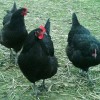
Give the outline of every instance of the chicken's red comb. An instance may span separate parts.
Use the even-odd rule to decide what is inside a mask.
[[[39,28],[43,31],[44,34],[46,31],[45,27],[41,25]]]

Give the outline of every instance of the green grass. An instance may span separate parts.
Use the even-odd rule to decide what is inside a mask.
[[[72,12],[76,12],[79,20],[81,24],[88,28],[94,36],[100,39],[100,31],[99,33],[100,27],[100,0],[16,0],[18,7],[27,7],[30,13],[25,17],[25,22],[29,33],[32,29],[36,28],[42,24],[44,25],[47,19],[50,18],[51,20],[51,36],[54,43],[55,51],[55,53],[58,59],[59,63],[60,66],[56,75],[50,79],[46,80],[46,84],[48,88],[48,92],[44,92],[39,96],[41,100],[100,100],[100,65],[90,68],[90,72],[91,76],[95,81],[95,86],[88,86],[88,82],[86,78],[80,76],[79,73],[79,69],[75,68],[72,64],[68,63],[69,61],[66,56],[65,49],[67,42],[67,36],[71,26],[71,22]],[[9,69],[7,69],[9,65],[9,51],[6,47],[0,46],[0,96],[0,100],[35,100],[35,97],[33,93],[34,93],[31,87],[32,84],[25,78],[19,69],[19,68],[14,67],[14,66]],[[5,14],[6,14],[5,10],[12,8],[13,0],[0,0],[0,25],[2,29],[2,19]],[[37,86],[38,85],[42,82],[37,82]],[[65,68],[66,63],[69,66]],[[70,67],[69,71],[68,73],[68,68],[69,67]]]

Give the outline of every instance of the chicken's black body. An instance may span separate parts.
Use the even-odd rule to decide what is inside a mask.
[[[67,55],[69,59],[73,64],[75,66],[83,70],[84,71],[88,71],[89,67],[94,66],[100,63],[100,42],[94,37],[90,34],[89,30],[84,27],[81,25],[80,24],[78,21],[77,17],[75,13],[73,13],[72,20],[72,27],[68,35],[68,44],[66,50]],[[96,51],[97,56],[95,58],[93,55]]]
[[[43,39],[39,40],[35,35],[35,32],[39,30],[39,28],[34,30],[30,32],[24,44],[23,49],[21,53],[18,58],[18,63],[21,70],[26,77],[30,82],[35,83],[37,81],[41,79],[46,79],[52,77],[55,73],[56,75],[58,64],[56,57],[54,55],[54,50],[53,43],[49,34],[49,29],[47,28],[50,28],[50,23],[48,19],[46,26],[45,24],[45,26],[47,35],[45,35]]]
[[[26,38],[28,34],[25,26],[24,19],[24,15],[23,17],[22,12],[26,9],[22,8],[20,9],[19,9],[14,13],[13,14],[10,21],[6,24],[4,26],[0,32],[0,43],[6,47],[9,48],[13,48],[16,53],[20,50],[24,42],[24,41]]]

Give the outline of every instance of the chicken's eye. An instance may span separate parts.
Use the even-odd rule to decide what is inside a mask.
[[[37,38],[39,39],[43,39],[44,37],[44,33],[43,35],[42,31],[39,30],[35,32],[35,36],[39,37]]]

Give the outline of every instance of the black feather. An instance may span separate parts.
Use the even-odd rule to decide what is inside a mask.
[[[46,31],[49,36],[50,32],[50,18],[49,18],[46,23],[45,25]]]
[[[11,18],[10,22],[9,22],[5,25],[4,26],[0,32],[0,43],[8,48],[13,48],[15,52],[18,52],[21,48],[24,42],[24,41],[28,34],[26,28],[24,21],[24,16],[21,15],[21,14],[24,9],[25,8],[20,8],[22,9],[18,9],[15,13],[14,12]]]
[[[74,65],[75,66],[82,69],[82,70],[87,71],[88,71],[89,67],[97,65],[100,63],[100,43],[96,38],[91,35],[90,31],[83,26],[79,24],[76,14],[74,13],[72,16],[72,27],[68,35],[68,44],[66,48],[66,53],[69,59]],[[91,55],[93,54],[95,49],[96,49],[97,55],[97,57],[95,58]]]
[[[45,43],[45,47],[48,49],[46,49],[48,53],[50,56],[54,56],[54,48],[53,43],[51,39],[50,32],[50,19],[48,19],[45,25],[47,36],[46,34],[43,40],[43,43]]]
[[[16,2],[14,2],[13,6],[10,11],[8,10],[6,15],[4,16],[3,21],[3,25],[7,24],[10,20],[12,16],[13,13],[17,11],[17,9]]]
[[[72,18],[72,27],[74,27],[80,25],[80,24],[75,13],[73,13]]]
[[[56,74],[57,70],[58,64],[56,57],[54,55],[52,56],[50,55],[46,52],[44,51],[48,51],[48,50],[44,50],[49,48],[46,48],[50,46],[47,46],[51,43],[45,42],[47,41],[46,40],[50,42],[50,41],[52,42],[51,38],[47,38],[48,36],[46,35],[43,39],[39,40],[37,36],[34,34],[41,29],[38,28],[34,30],[29,33],[28,37],[27,37],[23,47],[23,49],[18,58],[18,63],[21,70],[26,77],[30,82],[34,83],[39,80],[42,79],[46,79],[51,77]],[[44,40],[43,42],[44,38],[46,38],[45,41],[44,43]],[[50,51],[48,52],[52,52]],[[51,50],[50,48],[49,51],[50,49]]]

